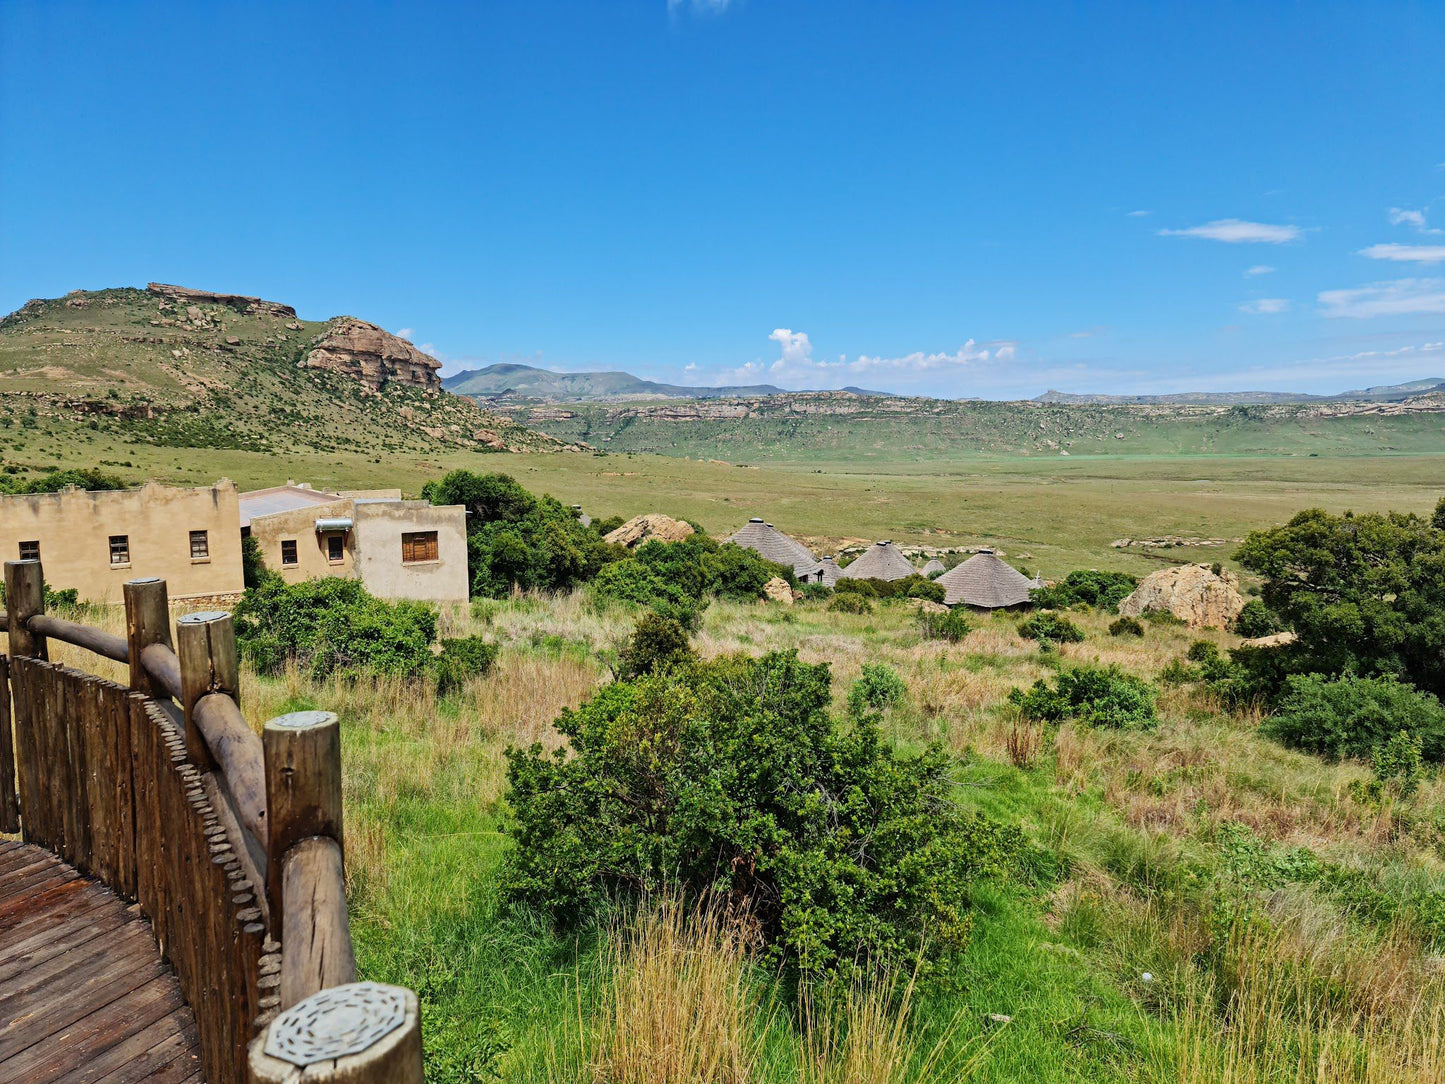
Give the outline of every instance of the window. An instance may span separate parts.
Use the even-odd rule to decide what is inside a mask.
[[[19,541],[19,559],[23,561],[26,560],[40,560],[40,548],[38,539],[31,541]]]
[[[339,563],[343,561],[344,553],[344,541],[341,535],[333,534],[327,536],[327,548],[328,560],[333,563]]]
[[[208,532],[203,530],[189,532],[191,560],[201,560],[209,558],[208,537]]]
[[[438,536],[436,531],[428,532],[404,533],[402,537],[402,563],[416,563],[438,560]]]
[[[126,566],[130,564],[130,556],[128,535],[109,536],[110,562],[112,566]]]
[[[298,564],[298,559],[297,544],[296,540],[283,540],[281,543],[281,562],[283,566],[294,566]]]

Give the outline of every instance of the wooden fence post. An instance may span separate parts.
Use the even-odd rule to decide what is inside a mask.
[[[49,659],[45,638],[31,634],[26,624],[30,618],[45,612],[43,571],[40,560],[22,560],[5,562],[5,603],[7,612],[9,652],[11,656]]]
[[[144,648],[156,643],[172,646],[166,581],[153,577],[127,581],[123,586],[129,653],[130,688],[152,698],[166,700],[170,695],[150,677],[140,659]]]
[[[419,1004],[412,990],[370,982],[333,987],[308,997],[276,1017],[250,1045],[247,1084],[291,1084],[302,1079],[310,1084],[423,1084],[423,1064]]]
[[[196,706],[202,697],[215,693],[225,694],[239,705],[239,668],[232,615],[224,612],[207,612],[182,616],[176,622],[176,648],[180,666],[187,758],[200,771],[208,771],[215,767],[210,750],[195,718]]]

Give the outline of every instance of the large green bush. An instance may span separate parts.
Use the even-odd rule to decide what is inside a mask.
[[[1084,633],[1068,618],[1050,611],[1042,611],[1024,620],[1018,627],[1018,633],[1023,638],[1055,643],[1067,643],[1081,642],[1084,638]]]
[[[1144,729],[1156,724],[1155,691],[1147,681],[1125,673],[1116,666],[1104,667],[1085,665],[1060,671],[1053,685],[1040,678],[1028,691],[1016,688],[1009,693],[1009,701],[1018,706],[1025,717],[1041,721],[1079,720],[1090,725],[1121,729]]]
[[[1234,619],[1233,630],[1239,635],[1246,638],[1256,638],[1268,636],[1280,631],[1279,622],[1261,599],[1249,599]]]
[[[117,476],[96,469],[80,468],[52,470],[41,476],[25,481],[8,480],[0,475],[0,493],[27,494],[54,493],[71,486],[90,491],[120,490],[126,488],[126,483]]]
[[[468,556],[472,595],[501,598],[516,590],[568,590],[594,577],[619,551],[603,542],[596,532],[582,525],[572,510],[550,496],[537,497],[505,474],[478,474],[465,470],[456,470],[423,486],[422,496],[436,505],[464,505],[467,509]]]
[[[1262,577],[1261,601],[1299,636],[1294,643],[1277,648],[1281,673],[1398,677],[1438,696],[1445,695],[1445,530],[1418,515],[1391,514],[1334,515],[1315,508],[1298,514],[1285,526],[1250,534],[1236,555],[1242,564]]]
[[[439,655],[432,650],[437,638],[437,614],[429,604],[413,601],[386,602],[369,594],[359,580],[340,578],[315,579],[292,585],[273,575],[264,577],[259,586],[246,591],[234,614],[239,651],[260,673],[276,674],[292,663],[314,678],[324,678],[333,674],[397,676],[436,684],[443,689],[455,687],[468,677],[488,670],[496,650],[475,638],[442,641]]]
[[[1365,678],[1349,675],[1333,681],[1318,675],[1293,675],[1288,677],[1277,713],[1266,722],[1267,731],[1286,744],[1331,758],[1353,757],[1368,758],[1382,745],[1403,731],[1419,741],[1424,760],[1437,763],[1445,759],[1445,706],[1432,694],[1421,692],[1390,677]]]
[[[963,609],[955,608],[942,613],[921,610],[918,616],[919,631],[925,640],[941,640],[953,643],[961,642],[971,630],[971,625]]]
[[[617,676],[626,681],[649,674],[665,672],[695,660],[696,656],[692,648],[688,628],[676,618],[652,612],[642,615],[618,655]]]
[[[737,601],[754,601],[761,597],[765,584],[776,576],[793,583],[793,570],[765,560],[752,551],[729,543],[721,543],[700,533],[678,542],[649,541],[638,547],[634,554],[601,569],[595,580],[598,597],[652,606],[662,603],[686,607],[714,597]]]
[[[549,754],[540,747],[508,751],[512,846],[503,878],[509,897],[541,908],[563,924],[581,922],[601,900],[666,890],[746,907],[776,958],[808,976],[853,971],[870,961],[907,965],[922,948],[931,959],[961,948],[970,930],[970,888],[980,876],[999,868],[1018,843],[1017,835],[961,810],[950,793],[950,758],[937,746],[918,756],[898,755],[881,739],[875,717],[864,715],[843,728],[830,714],[829,667],[802,663],[792,651],[756,658],[730,657],[604,687],[590,701],[556,720],[571,749]]]
[[[1129,574],[1094,570],[1074,570],[1055,585],[1035,589],[1031,594],[1036,604],[1046,608],[1063,609],[1078,605],[1085,605],[1117,613],[1118,604],[1137,588],[1137,579]]]

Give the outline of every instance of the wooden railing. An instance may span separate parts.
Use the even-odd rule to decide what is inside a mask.
[[[45,614],[40,562],[6,562],[4,614],[10,658],[0,655],[0,831],[21,834],[140,905],[196,1016],[204,1074],[211,1084],[349,1081],[358,1084],[421,1084],[420,1022],[415,994],[397,987],[357,982],[346,907],[339,724],[330,712],[304,712],[269,720],[258,736],[240,711],[238,652],[230,613],[183,615],[172,638],[166,583],[156,578],[125,584],[126,636]],[[49,640],[65,642],[128,666],[127,686],[48,661]]]

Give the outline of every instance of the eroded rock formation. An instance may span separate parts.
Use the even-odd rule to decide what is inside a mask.
[[[440,392],[439,361],[417,349],[413,344],[374,325],[352,317],[343,317],[336,320],[301,361],[302,366],[340,372],[360,380],[375,391],[392,382]]]
[[[194,306],[204,304],[222,305],[244,314],[253,315],[262,313],[290,319],[296,319],[296,310],[290,306],[249,296],[216,293],[168,284],[151,282],[146,289],[153,294],[184,306]]]
[[[1143,580],[1135,591],[1120,603],[1119,614],[1134,618],[1151,611],[1169,611],[1192,628],[1227,628],[1245,605],[1245,598],[1239,591],[1237,577],[1226,569],[1217,574],[1207,565],[1190,564],[1161,570],[1151,574]]]
[[[650,513],[635,517],[606,535],[604,541],[633,548],[649,540],[657,540],[663,542],[674,542],[681,541],[695,533],[690,524],[659,513]]]

